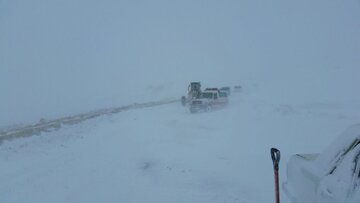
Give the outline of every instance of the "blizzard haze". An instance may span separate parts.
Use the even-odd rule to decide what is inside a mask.
[[[249,0],[202,1],[192,0],[173,1],[59,0],[0,0],[0,202],[12,203],[25,202],[75,202],[132,202],[257,203],[272,202],[274,198],[274,173],[269,151],[272,146],[281,150],[280,183],[286,182],[289,159],[294,154],[322,152],[331,141],[347,128],[360,120],[360,95],[357,90],[360,85],[360,0],[323,0],[313,1],[275,0],[271,1]],[[207,112],[191,113],[188,107],[181,106],[180,97],[186,94],[190,81],[200,81],[203,88],[242,85],[241,91],[233,91],[227,100],[223,98],[225,105],[204,105]],[[360,196],[351,196],[344,190],[343,200],[351,198],[360,203]],[[282,203],[290,203],[290,199],[281,191]],[[346,184],[337,184],[337,188]]]
[[[36,122],[41,118],[54,118],[106,107],[165,98],[178,98],[185,93],[187,84],[191,81],[200,81],[206,86],[234,85],[239,84],[258,93],[268,99],[279,103],[294,102],[300,104],[310,102],[356,102],[360,100],[356,90],[359,86],[360,64],[360,1],[324,1],[289,1],[285,0],[265,1],[255,0],[233,1],[145,1],[41,0],[1,0],[0,5],[0,88],[1,95],[0,116],[0,126]]]

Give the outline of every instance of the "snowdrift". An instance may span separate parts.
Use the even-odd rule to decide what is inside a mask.
[[[285,192],[293,203],[307,202],[308,203],[334,203],[347,202],[351,203],[360,202],[360,128],[360,123],[349,128],[340,136],[325,150],[319,154],[297,154],[291,157],[287,167],[287,182],[283,184]]]

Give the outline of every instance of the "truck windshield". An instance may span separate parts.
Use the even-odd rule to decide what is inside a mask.
[[[201,98],[203,98],[212,99],[213,97],[213,93],[209,92],[205,92],[201,94]]]
[[[227,93],[223,92],[220,92],[220,95],[218,96],[223,97],[227,97]]]

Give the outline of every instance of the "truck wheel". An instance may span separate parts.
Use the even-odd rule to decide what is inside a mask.
[[[212,106],[208,105],[206,107],[206,112],[211,111],[211,107]]]
[[[182,106],[185,106],[186,104],[186,97],[184,96],[181,97],[181,102]]]
[[[190,112],[193,113],[197,113],[197,110],[193,109],[195,108],[190,108]]]

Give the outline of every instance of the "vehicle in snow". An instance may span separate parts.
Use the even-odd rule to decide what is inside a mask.
[[[224,87],[220,88],[221,93],[222,92],[225,92],[229,97],[231,93],[231,88],[229,87]]]
[[[221,92],[218,88],[207,88],[201,93],[199,97],[192,100],[190,104],[190,111],[191,113],[195,113],[201,111],[209,111],[214,108],[219,108],[223,107],[228,104],[228,100],[227,95],[225,92]]]
[[[239,85],[235,85],[237,86],[234,86],[234,92],[240,92],[242,88],[243,87]]]
[[[201,86],[200,82],[191,82],[189,86],[188,87],[188,92],[187,96],[182,96],[181,98],[181,102],[183,106],[184,106],[189,103],[191,103],[192,100],[199,97],[201,94]]]
[[[287,180],[283,185],[284,191],[293,203],[341,203],[356,203],[360,202],[360,124],[352,126],[348,129],[324,151],[320,154],[298,154],[291,157],[287,165]]]

